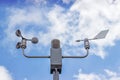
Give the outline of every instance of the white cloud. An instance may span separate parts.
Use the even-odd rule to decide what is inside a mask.
[[[30,37],[34,35],[37,36],[39,36],[40,44],[41,47],[45,45],[49,45],[51,40],[55,38],[56,38],[60,39],[64,49],[64,52],[72,53],[73,52],[78,53],[79,46],[78,48],[75,47],[79,45],[73,41],[77,40],[75,39],[83,39],[87,37],[89,38],[93,38],[96,34],[102,30],[107,29],[109,29],[109,32],[106,38],[107,39],[102,40],[92,41],[91,42],[92,45],[96,45],[89,51],[102,58],[103,58],[106,56],[106,52],[108,52],[104,50],[106,46],[107,47],[114,46],[116,40],[120,40],[120,26],[119,28],[120,22],[120,1],[118,0],[115,1],[114,3],[110,0],[76,0],[74,4],[67,10],[60,6],[56,5],[47,9],[36,7],[29,7],[21,9],[15,8],[11,10],[11,13],[8,22],[9,22],[8,27],[5,32],[6,32],[7,36],[6,39],[14,42],[16,39],[15,35],[14,34],[15,30],[19,24],[25,34],[26,28],[28,28],[28,25],[33,24],[38,26],[40,27],[35,27],[37,31],[39,28],[39,32],[32,29],[30,31],[26,31],[30,33],[31,33]],[[47,32],[42,31],[44,28],[46,31]],[[44,25],[44,27],[39,26],[41,25]],[[48,24],[50,25],[45,25]]]
[[[106,72],[108,76],[117,76],[117,73],[115,72],[113,72],[107,69],[105,69],[105,73]]]
[[[32,23],[38,25],[46,23],[44,22],[45,20],[43,22],[43,18],[45,18],[45,15],[44,10],[41,9],[41,10],[38,8],[34,7],[30,7],[28,8],[21,9],[19,8],[11,8],[7,9],[11,12],[11,15],[9,17],[9,26],[13,27],[12,26],[15,27],[13,26],[26,24]]]
[[[105,69],[105,73],[101,74],[91,73],[83,73],[82,71],[78,73],[80,74],[74,76],[76,80],[120,80],[120,74],[116,72],[111,71],[107,69]]]
[[[0,66],[0,80],[13,80],[12,77],[6,68],[2,66]]]

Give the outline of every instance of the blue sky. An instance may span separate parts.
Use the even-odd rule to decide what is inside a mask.
[[[103,30],[110,29],[105,39],[98,40],[94,41],[90,41],[91,46],[89,56],[83,59],[63,59],[62,66],[62,73],[60,76],[60,80],[116,80],[120,80],[120,63],[119,55],[120,33],[119,28],[120,30],[120,1],[118,0],[0,0],[0,44],[0,80],[52,80],[53,76],[50,73],[50,59],[28,59],[23,56],[21,49],[17,50],[15,47],[16,43],[21,40],[15,35],[15,30],[20,29],[25,37],[30,38],[34,36],[38,37],[40,43],[34,44],[28,42],[27,47],[25,51],[28,55],[50,55],[51,40],[55,38],[61,40],[62,54],[71,56],[74,55],[81,55],[85,53],[84,47],[82,42],[78,43],[75,42],[77,39],[92,38],[98,33]]]

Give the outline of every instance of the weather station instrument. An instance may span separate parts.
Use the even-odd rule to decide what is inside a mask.
[[[20,30],[16,30],[16,36],[20,37],[21,39],[21,41],[16,44],[16,48],[18,49],[21,48],[22,50],[23,55],[27,58],[50,58],[50,73],[53,74],[53,80],[59,80],[59,74],[61,74],[62,68],[62,59],[65,58],[84,58],[88,56],[90,47],[89,41],[92,40],[102,39],[105,38],[109,30],[104,30],[98,33],[95,37],[90,39],[86,38],[82,40],[76,40],[76,42],[80,42],[83,41],[84,43],[84,47],[86,51],[86,54],[81,56],[63,56],[62,53],[62,49],[60,45],[60,40],[56,39],[53,39],[51,42],[50,55],[48,56],[32,56],[25,54],[25,53],[24,49],[25,50],[27,45],[27,41],[30,41],[35,44],[38,43],[38,39],[35,37],[31,38],[33,39],[28,39],[22,36],[21,32]]]

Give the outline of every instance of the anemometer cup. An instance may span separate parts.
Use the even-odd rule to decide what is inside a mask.
[[[18,49],[21,48],[21,42],[18,42],[16,45],[17,50]]]
[[[16,30],[16,36],[21,37],[22,35],[21,36],[21,32],[18,28],[18,30]]]

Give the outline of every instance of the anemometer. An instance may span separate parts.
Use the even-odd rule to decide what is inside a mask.
[[[60,40],[56,39],[54,39],[51,41],[50,56],[34,56],[26,55],[24,51],[25,48],[26,50],[27,45],[27,41],[30,41],[35,44],[38,43],[38,39],[35,37],[31,38],[33,39],[28,39],[22,36],[21,31],[19,30],[16,31],[16,36],[20,37],[21,39],[21,41],[17,43],[16,47],[17,49],[21,48],[22,50],[23,55],[28,58],[50,58],[50,73],[53,74],[53,80],[59,80],[59,74],[61,74],[62,68],[62,58],[84,58],[88,56],[90,47],[89,40],[93,40],[100,39],[106,38],[105,37],[107,34],[109,30],[104,30],[99,33],[93,38],[90,39],[86,38],[82,40],[76,40],[76,42],[80,42],[83,41],[84,43],[84,47],[86,51],[86,54],[82,56],[62,56],[62,48],[60,46]]]

